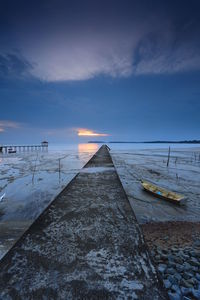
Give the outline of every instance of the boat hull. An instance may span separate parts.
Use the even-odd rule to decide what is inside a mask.
[[[160,187],[147,181],[141,181],[141,183],[143,187],[144,190],[149,193],[156,197],[173,203],[179,205],[185,204],[187,199],[186,198],[186,197],[182,195],[175,192],[170,191],[166,189]]]

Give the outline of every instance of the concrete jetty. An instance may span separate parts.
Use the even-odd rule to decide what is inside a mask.
[[[150,299],[154,300],[168,299],[166,292],[153,265],[140,229],[122,186],[108,150],[106,146],[102,146],[85,166],[38,218],[4,257],[0,263],[0,299],[114,299]]]

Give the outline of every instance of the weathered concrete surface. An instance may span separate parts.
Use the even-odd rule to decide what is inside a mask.
[[[147,250],[139,227],[118,177],[107,148],[103,146],[82,170],[32,225],[2,260],[0,264],[0,299],[102,299],[167,299],[167,295],[160,282]]]

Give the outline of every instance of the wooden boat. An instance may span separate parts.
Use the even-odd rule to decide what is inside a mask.
[[[185,196],[172,191],[170,191],[164,188],[158,186],[150,182],[145,180],[141,180],[141,183],[145,191],[146,191],[156,196],[157,197],[164,199],[168,201],[170,201],[176,204],[183,204],[186,202],[186,198]]]
[[[15,152],[17,151],[12,148],[8,148],[8,153],[17,153]]]

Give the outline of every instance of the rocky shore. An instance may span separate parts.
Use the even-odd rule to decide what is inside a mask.
[[[200,299],[200,223],[184,222],[165,222],[161,223],[148,223],[142,225],[144,235],[152,256],[158,268],[159,273],[168,292],[169,298],[172,300],[187,300]]]

